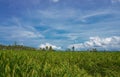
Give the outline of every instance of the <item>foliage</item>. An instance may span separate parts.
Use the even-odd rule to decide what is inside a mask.
[[[19,52],[15,50],[1,50],[0,53],[0,77],[119,77],[120,75],[120,53],[118,52],[44,52],[23,50]]]
[[[37,50],[35,48],[26,46],[21,45],[17,45],[15,41],[15,44],[13,45],[7,45],[9,46],[5,45],[1,45],[0,43],[0,50],[18,50],[16,51],[21,50]]]
[[[73,45],[72,50],[73,51],[75,51],[75,47]]]

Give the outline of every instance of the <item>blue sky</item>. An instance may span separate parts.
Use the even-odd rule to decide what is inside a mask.
[[[16,42],[17,40],[18,44],[23,44],[28,46],[39,47],[43,47],[47,45],[52,45],[54,48],[63,49],[69,48],[74,45],[77,49],[87,49],[91,48],[106,49],[110,50],[112,49],[116,50],[120,50],[120,0],[0,0],[0,44],[13,44],[15,40]]]

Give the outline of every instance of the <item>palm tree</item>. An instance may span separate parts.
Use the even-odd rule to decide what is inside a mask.
[[[72,50],[73,51],[75,51],[75,47],[73,45]]]
[[[49,48],[49,51],[52,51],[53,49],[51,45]]]
[[[49,50],[49,48],[50,47],[46,46],[46,50]]]

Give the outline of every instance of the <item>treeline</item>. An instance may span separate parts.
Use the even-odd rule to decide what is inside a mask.
[[[0,50],[37,50],[35,48],[26,46],[20,45],[4,45],[0,44]]]
[[[47,46],[44,48],[37,49],[39,50],[44,51],[56,51],[51,47],[53,46]]]
[[[22,50],[31,50],[36,51],[34,50],[39,51],[58,51],[56,50],[55,50],[51,47],[53,46],[47,46],[44,48],[39,48],[39,49],[32,47],[21,45],[17,45],[16,43],[12,45],[4,45],[0,44],[0,50],[19,50],[17,51]],[[95,48],[92,49],[86,50],[91,52],[95,52],[99,51]],[[67,49],[66,51],[76,51],[74,45],[71,49]]]
[[[59,51],[54,49],[53,50],[52,46],[47,46],[43,48],[38,48],[40,49],[36,48],[22,45],[18,45],[16,42],[12,45],[6,45],[0,44],[0,50],[19,50],[17,51],[22,50],[27,50],[40,51]],[[84,51],[93,52],[97,52],[99,51],[95,48],[91,48],[91,49],[84,50]],[[76,50],[74,46],[70,48],[65,50],[66,51],[80,51],[80,50]],[[102,50],[105,52],[106,52],[106,50]],[[61,51],[63,50],[58,50]],[[82,51],[83,50],[81,50],[81,51]]]
[[[0,44],[0,50],[19,50],[17,51],[22,50],[28,50],[41,51],[56,51],[51,47],[53,46],[47,46],[44,48],[39,48],[39,49],[32,47],[21,45],[17,45],[16,41],[13,45],[6,45]]]

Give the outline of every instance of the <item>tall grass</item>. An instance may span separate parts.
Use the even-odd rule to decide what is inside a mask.
[[[120,75],[120,53],[118,52],[46,52],[28,51],[11,51],[5,50],[7,51],[0,51],[0,77],[119,77]]]

